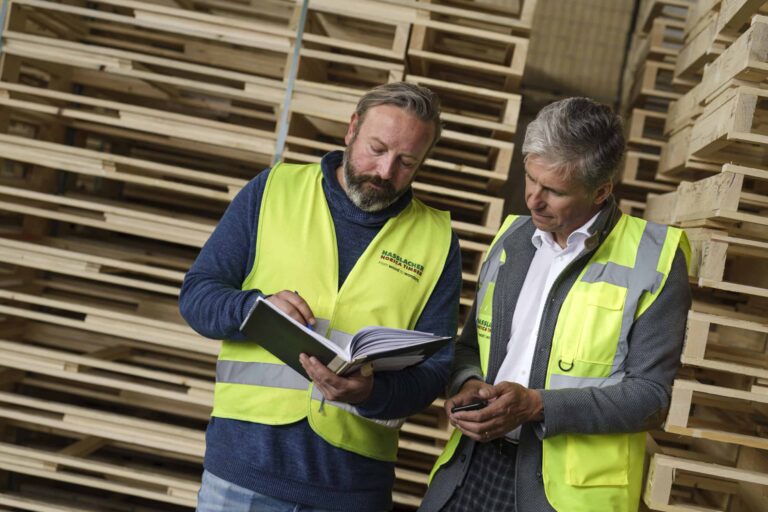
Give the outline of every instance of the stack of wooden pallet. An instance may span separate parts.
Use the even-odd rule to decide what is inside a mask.
[[[503,202],[496,191],[507,179],[521,98],[516,92],[522,74],[535,1],[494,2],[479,0],[310,0],[306,6],[296,0],[15,0],[5,3],[0,64],[0,427],[0,508],[15,510],[187,510],[195,504],[204,447],[204,430],[211,405],[217,341],[203,339],[186,326],[177,310],[178,291],[184,274],[230,200],[254,176],[278,159],[295,162],[314,161],[326,151],[342,147],[344,130],[357,100],[368,87],[403,79],[428,86],[439,93],[444,102],[445,135],[413,185],[417,195],[431,205],[451,210],[464,257],[463,311],[470,306],[482,254],[500,224]],[[439,402],[404,425],[394,498],[399,507],[414,508],[425,488],[426,474],[450,434]]]
[[[768,100],[764,87],[768,80],[768,18],[758,15],[766,6],[762,1],[724,0],[719,2],[701,1],[690,12],[686,49],[681,52],[675,74],[697,80],[696,86],[670,107],[666,128],[670,138],[658,172],[683,180],[672,192],[648,199],[645,218],[684,227],[691,241],[693,256],[689,272],[694,284],[694,304],[689,316],[681,370],[673,386],[671,409],[663,432],[657,433],[644,502],[654,510],[698,510],[759,511],[768,506],[768,344],[768,139],[765,126]]]
[[[670,103],[678,99],[692,84],[673,75],[683,45],[685,20],[693,0],[654,0],[643,3],[637,19],[623,76],[621,106],[625,118],[628,149],[616,191],[620,206],[624,212],[642,216],[648,194],[655,195],[674,190],[677,182],[657,173],[665,142],[664,125]]]

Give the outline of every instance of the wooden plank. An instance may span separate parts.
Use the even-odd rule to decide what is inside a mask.
[[[756,16],[749,30],[740,36],[721,56],[705,69],[698,95],[703,103],[710,103],[727,88],[746,83],[758,86],[768,78],[768,18],[763,16]]]
[[[749,23],[751,16],[765,10],[765,0],[721,0],[720,13],[717,23],[717,33],[732,36],[740,33],[744,25]]]
[[[39,321],[61,326],[77,328],[87,331],[141,341],[162,346],[180,349],[193,353],[217,355],[219,350],[219,342],[201,338],[186,326],[144,317],[86,305],[73,301],[50,299],[24,293],[0,290],[0,298],[8,301],[0,305],[0,312],[16,317]],[[37,311],[34,306],[46,307],[46,312]]]

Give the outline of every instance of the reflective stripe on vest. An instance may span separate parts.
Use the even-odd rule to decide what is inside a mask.
[[[625,375],[622,370],[628,351],[628,336],[635,319],[638,303],[643,292],[655,293],[665,276],[656,270],[667,233],[667,226],[647,222],[636,252],[634,267],[626,267],[613,262],[601,263],[593,262],[587,266],[580,279],[586,283],[606,282],[627,290],[622,314],[620,332],[611,369],[608,376],[598,377],[575,376],[560,374],[550,374],[548,389],[595,387],[603,387],[619,383]],[[559,357],[558,364],[561,369],[573,366],[575,354],[578,345],[565,343]]]
[[[255,386],[261,386],[303,391],[309,388],[310,382],[287,365],[281,364],[247,362],[220,360],[217,362],[216,379],[217,383],[240,384]],[[347,403],[332,401],[325,401],[320,391],[313,387],[310,396],[315,400],[322,400],[324,405],[335,406],[348,412],[362,417],[357,408]],[[403,423],[405,419],[381,420],[366,418],[368,420],[390,428],[399,428]]]
[[[270,172],[263,194],[253,268],[243,283],[242,290],[257,288],[267,295],[284,290],[296,290],[309,305],[318,321],[315,330],[341,344],[347,343],[351,334],[368,325],[413,329],[443,270],[451,242],[450,218],[447,213],[432,209],[415,199],[397,216],[388,221],[370,243],[339,289],[337,246],[333,222],[323,191],[320,165],[295,165],[277,164]],[[307,380],[254,342],[225,340],[218,358],[213,416],[274,425],[291,423],[306,418],[314,431],[332,445],[372,458],[391,461],[396,459],[398,429],[403,420],[374,420],[362,417],[355,406],[324,400]]]
[[[683,231],[623,215],[591,258],[581,275],[569,292],[559,313],[547,370],[547,389],[597,387],[612,385],[621,381],[628,348],[627,338],[635,319],[651,305],[662,289],[670,270],[675,251],[680,247],[688,260],[690,251]],[[623,512],[636,510],[639,501],[644,451],[645,433],[628,434],[584,435],[565,434],[544,439],[542,468],[545,491],[550,504],[558,511],[581,512],[592,510],[613,510]],[[478,282],[478,289],[488,291],[477,302],[478,343],[483,374],[488,374],[487,358],[482,356],[490,350],[490,336],[480,336],[481,325],[491,325],[493,290],[498,271],[506,256],[499,245],[529,217],[509,217],[489,252],[480,276],[490,282]],[[461,435],[455,434],[433,469],[432,475],[453,456]],[[593,338],[593,328],[601,335]]]

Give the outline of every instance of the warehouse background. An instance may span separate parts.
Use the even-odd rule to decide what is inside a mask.
[[[198,488],[218,343],[198,336],[180,319],[176,303],[182,277],[230,200],[247,181],[275,161],[308,162],[342,145],[347,121],[361,92],[378,84],[404,79],[431,87],[444,99],[445,136],[420,172],[413,190],[426,203],[451,211],[463,256],[462,316],[471,305],[482,255],[506,212],[524,213],[519,147],[524,128],[542,105],[562,97],[582,94],[613,105],[624,114],[629,148],[616,194],[624,211],[686,228],[694,246],[691,280],[695,299],[669,417],[663,429],[648,435],[648,475],[643,506],[653,510],[761,511],[768,509],[768,188],[765,78],[768,74],[768,3],[752,0],[308,0],[251,0],[2,0],[0,54],[0,511],[106,510],[115,511],[192,510]],[[398,509],[414,510],[424,492],[427,473],[450,433],[440,402],[405,422],[401,439],[394,500]]]

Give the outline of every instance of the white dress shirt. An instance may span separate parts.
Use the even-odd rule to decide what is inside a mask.
[[[545,303],[554,282],[560,274],[584,249],[586,240],[589,236],[588,228],[593,224],[599,214],[595,214],[589,221],[568,236],[565,248],[561,248],[555,240],[553,234],[536,229],[531,239],[536,251],[528,271],[514,311],[510,336],[507,346],[507,352],[496,377],[494,384],[506,381],[515,382],[528,387],[532,363],[541,319]],[[520,426],[508,433],[507,437],[515,441],[519,440]],[[507,260],[513,260],[515,255],[507,255]]]

